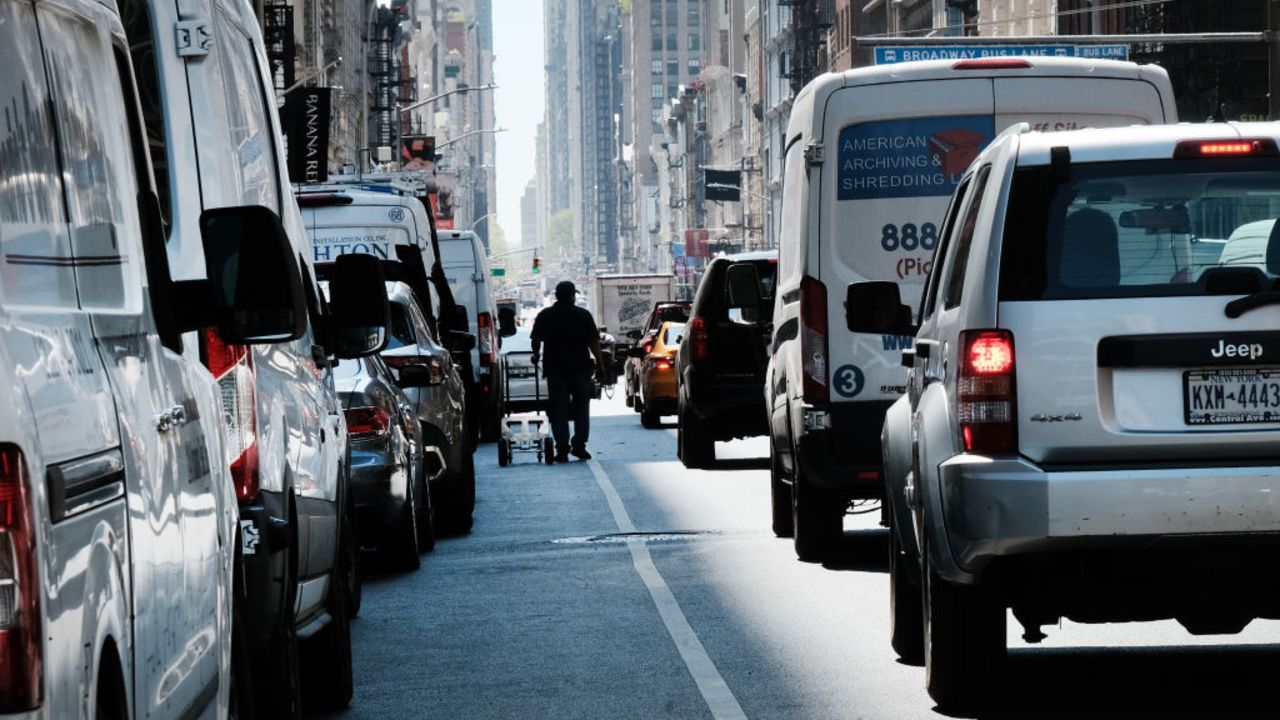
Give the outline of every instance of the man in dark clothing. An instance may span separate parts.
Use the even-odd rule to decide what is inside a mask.
[[[535,365],[539,362],[541,349],[545,343],[545,357],[542,362],[543,376],[547,380],[550,422],[556,445],[555,462],[567,462],[569,453],[584,460],[592,457],[586,448],[589,432],[589,403],[594,390],[593,379],[593,357],[595,371],[603,375],[605,364],[599,341],[599,333],[590,312],[575,305],[576,290],[572,282],[562,281],[555,288],[556,303],[537,314],[531,333],[532,359]],[[570,417],[574,424],[574,434],[570,441],[569,428]]]

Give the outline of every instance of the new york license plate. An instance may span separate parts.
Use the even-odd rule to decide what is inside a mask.
[[[1280,422],[1280,368],[1220,368],[1184,371],[1184,407],[1186,424],[1193,425],[1257,423]]]

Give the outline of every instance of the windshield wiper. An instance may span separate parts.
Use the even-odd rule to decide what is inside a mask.
[[[1225,313],[1228,318],[1234,319],[1251,310],[1269,305],[1280,304],[1280,291],[1274,290],[1267,290],[1254,293],[1229,302],[1225,307]]]

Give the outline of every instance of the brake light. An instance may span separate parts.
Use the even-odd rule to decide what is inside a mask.
[[[827,293],[824,283],[814,278],[805,275],[800,282],[800,310],[803,393],[806,401],[813,403],[829,403],[828,374],[828,350]]]
[[[709,336],[705,319],[698,316],[691,319],[688,325],[688,331],[686,341],[689,345],[693,361],[698,362],[706,361],[709,356]]]
[[[318,207],[322,206],[352,204],[353,200],[351,196],[340,193],[300,193],[296,195],[296,200],[299,207]]]
[[[655,345],[655,340],[651,338],[644,341],[642,345],[642,348],[645,354],[651,353]]]
[[[959,61],[953,64],[952,70],[993,70],[1016,69],[1028,69],[1034,66],[1028,60],[1020,58],[990,58]]]
[[[351,440],[360,440],[385,437],[389,433],[390,423],[390,415],[385,409],[376,407],[353,407],[345,411],[348,429],[348,435]]]
[[[217,381],[220,391],[227,456],[238,500],[243,503],[251,502],[257,498],[260,490],[258,451],[256,443],[256,381],[251,353],[248,346],[225,343],[214,329],[207,329],[201,335],[201,347],[204,362]]]
[[[1241,156],[1256,157],[1272,157],[1280,155],[1276,142],[1270,139],[1233,139],[1229,140],[1203,141],[1182,141],[1175,148],[1174,159]]]
[[[654,367],[656,371],[662,372],[669,371],[672,366],[670,361],[665,359],[659,359],[654,362]]]
[[[494,361],[494,349],[496,345],[491,315],[487,312],[480,312],[477,319],[478,331],[478,340],[481,366],[491,365]]]
[[[0,712],[8,713],[33,709],[40,705],[42,692],[42,667],[40,595],[35,548],[36,532],[30,501],[29,483],[22,452],[15,445],[0,445]]]
[[[1016,364],[1012,334],[1006,330],[964,331],[961,336],[962,355],[959,362],[957,416],[965,451],[988,454],[1010,453],[1016,450],[1015,388]]]

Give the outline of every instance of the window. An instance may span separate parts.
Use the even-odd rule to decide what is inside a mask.
[[[939,233],[940,242],[933,256],[932,263],[932,269],[926,281],[927,285],[922,304],[920,320],[930,316],[934,310],[940,277],[943,273],[943,264],[949,245],[948,239],[960,209],[963,205],[970,185],[971,178],[965,177],[954,194],[945,216],[944,223]]]
[[[238,27],[220,12],[215,12],[216,33],[227,100],[226,105],[231,132],[231,141],[237,153],[241,192],[240,204],[264,206],[279,212],[280,208],[279,187],[275,173],[275,137],[269,118],[250,40]]]
[[[672,51],[678,50],[678,35],[675,33],[668,33],[666,37],[666,49]]]
[[[409,315],[404,305],[395,301],[390,301],[388,305],[390,312],[391,325],[389,335],[387,349],[392,349],[415,345],[417,342]]]
[[[696,76],[700,74],[701,70],[701,60],[698,58],[692,58],[688,60],[688,71],[690,76]]]
[[[664,92],[662,83],[652,83],[651,88],[651,98],[657,100],[662,100],[664,97]]]
[[[693,51],[698,51],[701,49],[700,44],[700,35],[696,33],[690,33],[688,36],[688,50]]]
[[[670,75],[677,76],[679,73],[679,60],[673,59],[667,61],[667,74]]]
[[[667,86],[667,98],[674,98],[679,97],[679,85],[676,83],[669,83]]]
[[[656,75],[662,74],[663,70],[663,62],[659,59],[654,59],[651,64],[651,74]]]
[[[654,134],[661,134],[661,123],[663,112],[663,108],[660,106],[653,109],[651,117],[655,127],[650,130]]]
[[[661,35],[655,33],[652,38],[651,49],[654,52],[661,52],[663,49],[663,39]]]
[[[695,4],[691,4],[688,10],[688,25],[691,27],[698,27],[701,23],[700,10]]]
[[[120,4],[129,46],[149,149],[152,169],[163,222],[167,235],[171,225],[172,205],[168,150],[164,125],[164,108],[160,88],[154,42],[151,32],[150,5],[144,0],[127,0]]]
[[[965,211],[963,223],[959,226],[954,257],[949,266],[945,307],[949,309],[958,306],[962,298],[963,288],[971,246],[980,209],[983,203],[986,186],[991,167],[988,163],[979,169],[973,184],[973,195]]]

